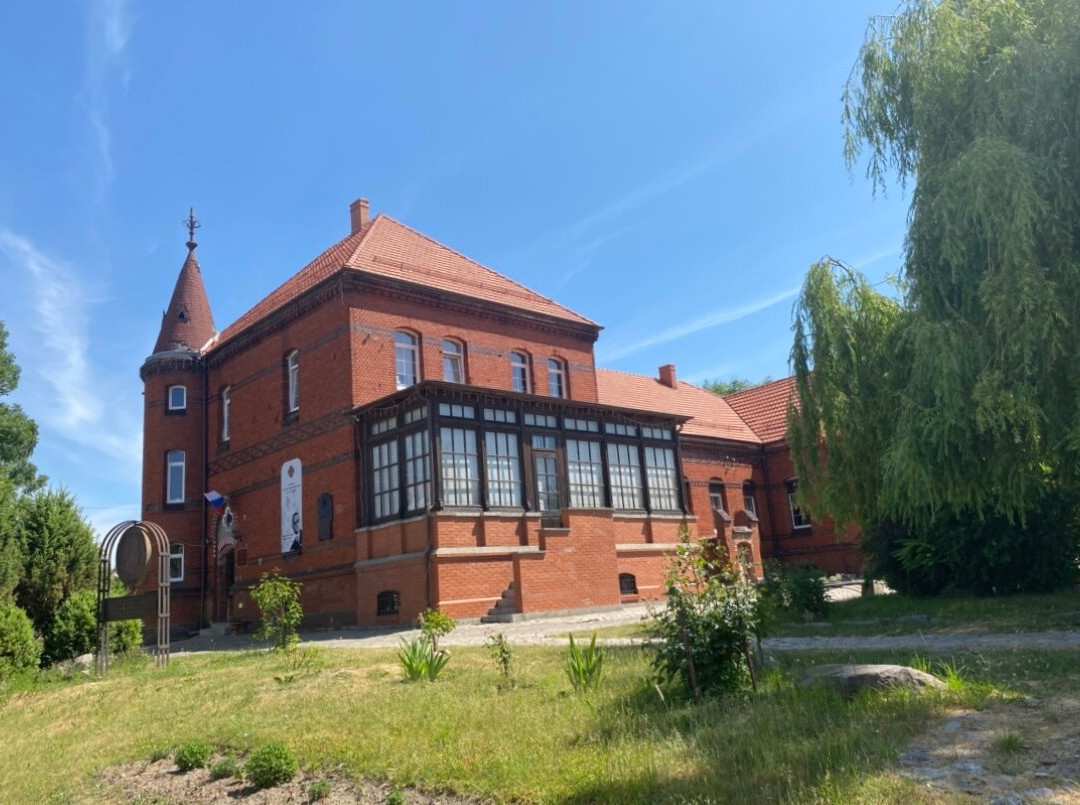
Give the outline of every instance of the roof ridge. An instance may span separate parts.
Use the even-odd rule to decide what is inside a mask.
[[[760,392],[762,389],[782,383],[786,383],[795,380],[794,374],[789,376],[757,385],[752,387],[735,392],[729,395],[718,395],[727,400],[743,395],[747,395],[753,392]]]
[[[412,227],[388,215],[380,213],[375,220],[383,217],[434,245],[449,252],[487,272],[518,287],[527,293],[535,296],[570,313],[597,327],[601,326],[596,322],[571,310],[559,302],[490,267],[485,265],[455,249]]]
[[[596,371],[600,371],[627,376],[652,380],[660,384],[660,379],[648,375],[603,367],[596,367]]]

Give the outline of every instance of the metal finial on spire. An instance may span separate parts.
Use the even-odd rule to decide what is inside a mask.
[[[186,245],[191,251],[196,247],[195,236],[195,230],[201,227],[201,223],[195,218],[193,207],[191,207],[189,211],[189,217],[181,222],[187,227],[189,234],[189,239]]]

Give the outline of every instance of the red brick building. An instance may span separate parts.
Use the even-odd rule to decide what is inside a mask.
[[[257,618],[247,592],[265,572],[278,571],[303,583],[304,606],[310,626],[408,622],[429,606],[461,618],[613,606],[662,596],[664,564],[683,528],[759,560],[769,556],[800,556],[831,571],[856,569],[858,556],[828,530],[803,521],[786,494],[794,480],[783,436],[783,412],[791,386],[785,380],[728,400],[677,380],[674,365],[651,378],[597,369],[593,354],[601,326],[383,215],[371,219],[367,200],[351,206],[351,232],[230,326],[217,332],[192,240],[153,352],[140,369],[145,386],[143,517],[162,525],[172,540],[173,622],[184,627]],[[226,496],[229,508],[222,517],[203,497],[211,489]]]

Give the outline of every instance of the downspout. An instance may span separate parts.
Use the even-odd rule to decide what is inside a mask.
[[[207,625],[206,616],[206,601],[209,548],[209,535],[207,529],[207,500],[204,493],[209,490],[209,461],[208,457],[209,449],[207,442],[208,432],[208,405],[209,367],[204,357],[203,362],[204,386],[202,424],[203,476],[202,489],[200,493],[202,520],[202,571],[200,575],[200,627],[204,629]]]
[[[773,544],[774,558],[779,560],[780,556],[780,546],[776,523],[774,515],[770,490],[770,484],[766,452],[766,446],[763,444],[761,448],[761,462],[766,495],[766,506],[769,516],[771,537]]]

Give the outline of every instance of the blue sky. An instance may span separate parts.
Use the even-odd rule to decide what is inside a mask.
[[[55,481],[71,489],[97,527],[139,515],[142,404],[138,367],[151,350],[184,254],[182,220],[191,204],[202,222],[199,255],[219,330],[348,231],[348,203],[361,195],[382,211],[606,325],[596,352],[601,366],[647,374],[672,361],[683,379],[787,374],[791,307],[808,265],[825,253],[846,260],[877,280],[899,269],[907,211],[901,193],[876,198],[860,170],[851,177],[843,166],[840,94],[871,14],[892,12],[896,0],[799,3],[472,2],[468,3],[142,3],[110,0],[83,4],[14,4],[0,29],[0,314],[24,373],[16,398],[42,426],[36,462]]]

